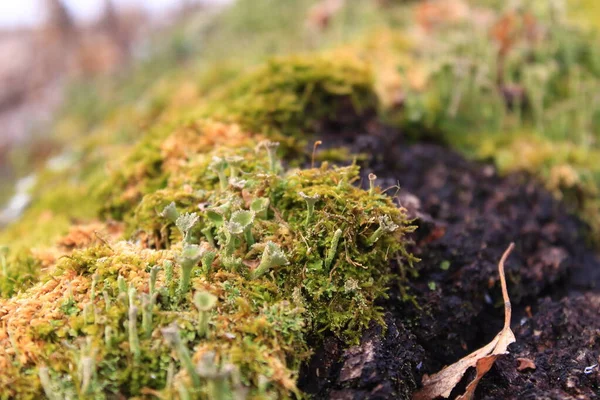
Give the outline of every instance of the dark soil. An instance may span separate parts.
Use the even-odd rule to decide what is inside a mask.
[[[390,298],[381,302],[386,312],[387,330],[374,326],[365,332],[360,345],[349,349],[331,337],[326,340],[301,372],[300,388],[317,398],[348,399],[389,399],[408,398],[419,385],[424,373],[434,373],[490,341],[503,326],[503,312],[497,267],[498,260],[510,242],[514,241],[517,247],[506,263],[508,287],[513,305],[512,328],[518,341],[509,348],[511,354],[501,357],[480,384],[475,396],[482,399],[577,399],[600,398],[600,368],[591,366],[600,363],[600,294],[600,260],[586,243],[587,228],[550,194],[526,175],[498,176],[493,166],[470,161],[440,145],[428,143],[409,144],[395,131],[373,124],[363,130],[364,134],[332,128],[322,141],[330,146],[343,145],[369,156],[363,174],[375,173],[382,188],[401,185],[401,190],[391,189],[386,192],[409,210],[419,228],[414,233],[412,251],[422,259],[414,276],[395,266],[399,278],[390,289]],[[536,369],[517,369],[531,359]]]
[[[485,399],[517,399],[524,400],[544,398],[549,399],[589,399],[598,398],[600,393],[599,355],[600,341],[600,295],[590,293],[566,297],[559,301],[552,301],[549,297],[538,301],[538,310],[532,317],[523,320],[513,328],[518,341],[510,347],[511,353],[498,361],[496,367],[482,383],[478,393]],[[532,361],[535,369],[530,368],[519,370],[519,359]]]

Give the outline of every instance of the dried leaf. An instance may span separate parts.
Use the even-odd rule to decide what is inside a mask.
[[[511,243],[503,255],[498,265],[503,297],[505,306],[505,321],[503,329],[500,332],[490,343],[466,356],[457,362],[451,365],[446,367],[439,372],[431,376],[425,375],[422,382],[424,387],[413,396],[413,400],[430,400],[440,397],[448,398],[455,387],[461,380],[468,369],[472,367],[476,367],[476,376],[474,380],[469,383],[464,394],[458,397],[458,399],[465,400],[471,399],[480,380],[492,367],[497,357],[502,354],[506,354],[508,346],[515,341],[514,335],[510,328],[511,312],[511,305],[507,290],[504,269],[504,263],[514,247],[514,243]]]
[[[533,360],[526,358],[517,358],[518,363],[517,370],[521,372],[522,371],[529,369],[534,370],[536,369],[536,366]]]

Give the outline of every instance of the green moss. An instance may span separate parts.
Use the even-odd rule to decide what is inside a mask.
[[[99,207],[98,201],[94,195],[95,188],[91,185],[85,185],[75,180],[61,181],[62,176],[51,175],[46,173],[37,178],[44,181],[45,190],[39,187],[31,193],[31,205],[16,223],[10,225],[0,233],[0,243],[10,241],[13,245],[21,242],[30,247],[47,245],[55,241],[58,236],[65,233],[72,221],[93,219],[97,214]]]
[[[332,19],[330,29],[314,34],[307,32],[303,16],[315,2],[308,0],[297,1],[292,5],[283,5],[271,0],[245,0],[237,2],[216,17],[210,13],[192,18],[168,31],[151,38],[153,53],[118,76],[107,76],[92,80],[74,82],[69,89],[65,104],[56,122],[47,134],[57,146],[62,147],[68,167],[55,175],[57,180],[39,179],[35,191],[43,196],[34,196],[34,203],[53,190],[57,183],[69,182],[83,195],[63,204],[86,207],[93,216],[101,203],[101,215],[121,219],[136,205],[143,195],[163,187],[165,176],[161,171],[160,154],[152,137],[161,141],[176,128],[198,117],[204,96],[220,89],[221,85],[232,80],[269,56],[341,45],[358,33],[385,21],[377,7],[370,2],[354,3]],[[33,229],[49,242],[64,230],[69,220],[82,217],[79,213],[71,214],[68,210],[56,218],[58,223]],[[20,234],[8,233],[0,243],[17,238],[27,247],[41,245],[33,239],[25,243],[35,225],[27,222],[30,218],[26,216],[13,231]],[[361,66],[355,77],[348,76],[350,86],[364,79]],[[141,140],[147,144],[136,146],[135,155],[128,157],[130,147]],[[18,172],[25,174],[33,172],[31,165]],[[73,188],[64,188],[65,193],[73,192]],[[278,138],[285,147],[287,139]],[[268,13],[276,18],[263,18]],[[32,212],[32,221],[39,215]],[[22,157],[16,157],[18,162],[23,163]]]
[[[214,94],[209,103],[199,113],[217,120],[238,122],[246,132],[260,133],[273,138],[283,138],[286,150],[297,152],[298,145],[290,136],[300,137],[317,131],[327,124],[336,125],[359,123],[364,116],[373,114],[377,107],[377,99],[373,89],[373,77],[365,64],[352,59],[335,59],[331,57],[306,57],[276,58],[256,71],[240,78],[219,93]],[[196,179],[203,179],[205,165],[194,159],[195,155],[211,152],[213,147],[226,139],[230,139],[234,148],[244,144],[252,135],[225,128],[216,123],[193,117],[193,112],[188,118],[179,116],[175,121],[161,123],[135,147],[123,164],[102,187],[103,214],[121,220],[144,195],[169,186],[176,187],[193,181],[190,177],[193,173]],[[191,162],[181,164],[189,173],[174,173],[172,168],[177,160],[187,160]]]
[[[149,192],[164,187],[165,177],[161,170],[162,160],[160,149],[160,140],[169,133],[169,128],[152,131],[138,143],[123,162],[123,167],[113,172],[106,182],[101,184],[99,197],[102,201],[101,215],[109,216],[118,220],[122,220],[128,211],[139,201],[141,192]]]
[[[415,259],[406,252],[404,235],[412,229],[404,213],[375,187],[366,192],[352,185],[359,175],[357,166],[291,169],[301,162],[304,144],[311,134],[332,133],[345,126],[359,127],[380,108],[372,84],[375,76],[385,82],[389,62],[379,63],[374,43],[358,43],[349,52],[276,58],[246,74],[246,65],[265,55],[309,47],[299,17],[312,2],[298,2],[287,8],[269,0],[256,3],[245,0],[221,17],[232,24],[219,34],[222,40],[230,35],[269,39],[253,47],[243,43],[226,70],[204,68],[194,84],[194,75],[173,73],[168,80],[149,85],[155,70],[124,87],[120,100],[99,92],[81,92],[75,115],[62,121],[64,138],[86,129],[91,134],[74,148],[75,166],[41,177],[32,206],[18,223],[3,232],[0,241],[10,244],[0,277],[0,330],[0,387],[7,388],[5,397],[40,398],[44,392],[49,398],[161,396],[165,398],[215,398],[248,392],[250,398],[287,398],[299,395],[295,384],[301,362],[311,353],[305,338],[331,333],[353,344],[367,325],[382,318],[374,301],[385,294],[391,260],[400,262],[404,271]],[[518,46],[499,77],[495,48],[488,35],[449,26],[440,31],[441,48],[385,42],[383,52],[393,60],[412,59],[392,71],[404,82],[412,79],[404,64],[425,71],[425,84],[403,85],[404,107],[386,110],[388,120],[417,135],[432,134],[471,155],[494,159],[502,171],[526,170],[543,179],[554,193],[578,210],[595,226],[600,226],[600,205],[597,198],[600,175],[595,166],[598,111],[584,107],[597,87],[598,59],[591,35],[558,23],[536,46]],[[76,220],[88,220],[97,215],[124,221],[128,242],[102,239],[47,263],[43,272],[34,248],[50,244]],[[495,86],[500,80],[523,88],[531,101],[510,107]],[[339,24],[372,14],[351,14],[360,7],[374,7],[375,1],[350,6],[332,20],[333,31],[321,37],[342,36]],[[346,161],[354,157],[342,148],[317,152],[317,161]],[[160,217],[161,211],[172,201],[190,225]],[[199,309],[198,294],[217,300],[211,308]],[[282,20],[264,19],[265,10],[282,13]],[[291,22],[292,37],[276,37]],[[221,41],[207,43],[207,54],[213,54]],[[186,51],[181,41],[172,55],[176,58]],[[262,139],[281,140],[281,147],[261,143]],[[348,53],[360,53],[360,58],[374,60],[372,67]],[[396,93],[396,86],[381,89],[382,93]],[[460,71],[464,60],[473,66]]]
[[[146,396],[156,389],[165,398],[175,398],[188,391],[193,397],[210,398],[245,391],[255,398],[299,396],[295,383],[301,361],[311,353],[304,338],[326,330],[355,343],[362,327],[382,317],[372,302],[384,293],[390,258],[402,255],[408,264],[413,260],[404,250],[403,234],[410,229],[402,210],[396,209],[387,197],[357,189],[351,184],[358,172],[356,167],[291,171],[278,157],[298,158],[307,134],[356,123],[373,114],[378,107],[369,66],[353,58],[333,56],[279,58],[232,82],[245,63],[236,60],[228,71],[197,80],[209,95],[205,104],[180,76],[152,86],[141,69],[131,82],[112,83],[124,86],[117,96],[88,84],[71,96],[72,113],[58,123],[59,136],[69,144],[69,165],[58,171],[44,170],[33,192],[33,203],[22,219],[1,234],[10,247],[0,286],[0,318],[7,323],[0,326],[0,382],[6,398],[90,398]],[[50,245],[74,223],[88,221],[94,217],[123,220],[130,243],[101,237],[73,252],[51,247],[52,257],[40,259],[31,249]],[[182,225],[161,218],[158,212],[173,200],[181,213],[198,213],[197,225],[181,233]],[[200,318],[192,300],[197,292],[209,293],[218,299],[215,307]],[[386,215],[398,228],[369,241]],[[281,150],[266,154],[258,142],[265,138],[282,140]],[[310,216],[298,191],[320,196]],[[228,164],[226,171],[216,171],[211,165],[216,155]],[[180,283],[185,269],[190,273],[189,285]],[[293,13],[289,15],[301,32],[301,20]],[[224,90],[216,87],[216,82],[231,82]],[[294,6],[306,11],[309,1]],[[235,7],[237,12],[251,4],[247,2]],[[348,13],[344,18],[364,21]],[[190,367],[187,352],[197,369]],[[130,151],[129,144],[142,137]],[[73,139],[86,132],[85,139]]]
[[[203,197],[196,193],[189,193],[182,190],[164,189],[144,196],[131,217],[126,218],[126,225],[128,229],[126,236],[134,236],[141,231],[158,247],[164,247],[162,242],[171,240],[174,233],[176,238],[180,239],[182,237],[176,234],[175,228],[173,223],[165,219],[160,217],[159,213],[168,205],[172,202],[179,205],[180,209],[191,212],[198,208],[197,206],[201,201]]]
[[[37,279],[40,273],[41,263],[29,250],[11,251],[8,247],[0,248],[0,298],[7,298],[13,295],[17,292],[32,285]]]
[[[358,177],[358,167],[329,167],[325,162],[319,169],[272,171],[278,160],[266,157],[264,144],[250,148],[217,147],[203,157],[221,156],[226,163],[227,178],[235,178],[223,189],[206,165],[202,171],[204,179],[189,180],[187,191],[166,189],[145,195],[127,223],[138,238],[161,234],[170,239],[160,242],[161,251],[126,242],[95,244],[59,259],[43,281],[14,297],[0,302],[0,312],[7,324],[0,327],[0,344],[10,347],[9,337],[15,338],[16,350],[0,354],[0,365],[11,366],[0,373],[0,382],[7,380],[4,371],[36,380],[42,367],[43,390],[65,396],[141,395],[142,391],[157,390],[168,398],[184,390],[199,398],[213,398],[247,390],[251,396],[288,397],[297,392],[295,383],[300,363],[310,354],[305,337],[327,331],[355,344],[364,328],[374,321],[382,323],[380,310],[373,303],[386,292],[390,260],[402,260],[410,265],[414,259],[404,249],[404,234],[412,230],[404,213],[377,189],[367,192],[352,185]],[[169,220],[160,221],[159,211],[172,201],[179,207],[179,213],[194,211],[187,225],[178,220],[175,228]],[[42,386],[23,383],[10,386],[11,396],[38,396]],[[198,293],[217,300],[198,317]],[[255,199],[269,199],[269,208],[251,209]],[[310,213],[300,192],[317,199]],[[181,284],[185,269],[189,269],[189,287]],[[169,377],[170,364],[181,372]],[[177,174],[187,174],[191,169],[178,167]]]
[[[348,123],[347,119],[360,120],[364,115],[371,114],[377,109],[377,98],[373,90],[373,78],[367,64],[351,59],[338,59],[309,55],[274,59],[262,67],[235,82],[213,98],[209,111],[210,115],[234,120],[252,132],[261,132],[296,136],[319,131],[325,124]]]

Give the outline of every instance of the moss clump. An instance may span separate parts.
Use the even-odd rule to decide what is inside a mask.
[[[252,128],[253,134],[240,127],[197,118],[198,112],[166,111],[117,168],[109,167],[108,178],[104,160],[111,155],[123,153],[123,147],[104,137],[114,137],[109,128],[119,129],[123,116],[119,113],[108,120],[106,124],[76,146],[74,152],[67,157],[78,159],[76,164],[57,171],[46,170],[42,174],[32,196],[32,205],[21,219],[0,234],[0,243],[10,243],[11,254],[28,252],[30,248],[47,246],[66,233],[73,221],[89,221],[97,216],[127,221],[128,236],[141,229],[149,235],[147,240],[161,246],[160,241],[169,239],[171,230],[160,232],[165,227],[163,221],[156,221],[153,208],[168,201],[159,200],[164,193],[147,198],[140,204],[144,195],[167,189],[175,200],[185,197],[199,199],[199,193],[189,193],[188,188],[212,173],[206,169],[212,158],[202,156],[225,144],[234,148],[251,145],[250,141],[263,139],[262,131],[273,138],[292,133],[298,136],[306,130],[315,131],[320,123],[328,122],[349,123],[362,112],[372,112],[376,106],[376,98],[372,91],[372,79],[368,68],[360,62],[347,58],[318,56],[278,59],[248,76],[244,76],[226,90],[213,96],[211,106],[202,106],[200,113],[239,121]],[[28,278],[10,278],[12,290],[4,289],[2,295],[6,296],[36,281],[39,274],[32,270]],[[299,140],[288,138],[282,143],[290,153],[299,154]],[[11,261],[9,269],[27,270],[29,266]],[[209,186],[201,184],[202,190],[213,189]],[[128,107],[123,113],[134,112]],[[257,96],[252,102],[248,96]]]
[[[69,221],[65,221],[59,230],[67,233],[61,237],[55,233],[52,237],[40,239],[39,246],[29,248],[22,242],[14,239],[8,246],[0,247],[0,298],[8,298],[19,292],[27,289],[42,279],[47,278],[49,272],[53,270],[51,266],[61,257],[69,257],[74,250],[86,248],[122,236],[123,227],[119,223],[93,223],[68,225]],[[48,233],[47,221],[41,221],[42,231]],[[41,233],[31,228],[37,236]]]
[[[180,189],[190,175],[181,173],[180,168],[204,168],[193,160],[199,154],[210,152],[217,146],[226,144],[234,148],[245,145],[257,134],[256,140],[267,137],[283,140],[284,147],[297,153],[297,140],[304,134],[317,132],[323,124],[352,124],[377,109],[377,98],[373,90],[373,80],[369,68],[363,63],[349,57],[342,58],[305,56],[274,59],[261,68],[240,78],[222,91],[214,94],[198,113],[212,117],[213,121],[195,118],[188,120],[180,117],[177,122],[165,122],[163,126],[157,127],[138,144],[124,163],[103,186],[101,199],[103,203],[101,213],[120,220],[134,207],[144,195],[174,184]],[[236,121],[242,128],[235,128],[215,121]],[[203,173],[196,173],[196,180],[203,177]]]
[[[217,122],[212,120],[195,119],[190,121],[166,122],[153,130],[133,148],[130,155],[123,162],[124,166],[113,173],[100,189],[100,197],[103,201],[103,206],[99,214],[121,220],[129,215],[130,211],[137,206],[143,195],[168,187],[168,181],[179,180],[177,189],[183,189],[186,182],[191,177],[180,172],[181,168],[191,169],[196,165],[195,157],[211,151],[216,147],[228,144],[235,148],[251,142],[251,135],[243,131],[238,127]],[[196,175],[194,179],[202,179],[202,175]]]
[[[41,262],[29,251],[11,252],[8,247],[0,248],[0,298],[6,298],[11,296],[21,289],[27,287],[37,280],[41,267]]]
[[[300,363],[309,353],[305,335],[328,331],[354,343],[369,322],[382,320],[374,301],[385,293],[391,259],[411,263],[413,259],[404,248],[404,234],[412,230],[403,211],[377,189],[367,192],[352,185],[358,176],[358,167],[322,167],[304,170],[282,169],[273,143],[254,143],[252,147],[217,146],[209,152],[189,154],[174,164],[165,189],[144,195],[136,211],[125,222],[136,239],[159,236],[165,240],[138,240],[134,243],[105,240],[82,246],[52,263],[43,281],[12,298],[0,301],[0,318],[5,322],[0,328],[0,380],[8,397],[36,398],[43,392],[49,397],[136,395],[156,392],[167,398],[226,398],[243,392],[251,397],[275,396],[283,399],[297,392],[295,381]],[[222,176],[216,164],[222,167],[227,182],[221,186]],[[306,198],[315,199],[308,208]]]
[[[357,121],[361,118],[377,110],[378,101],[373,89],[373,77],[369,68],[366,64],[350,57],[337,58],[311,55],[281,58],[275,58],[262,67],[235,82],[212,99],[210,114],[234,120],[252,132],[297,136],[307,133],[317,132],[323,124],[348,123],[348,119]]]
[[[9,245],[13,253],[19,252],[50,245],[68,232],[69,228],[74,221],[89,220],[95,218],[100,207],[94,194],[93,185],[85,185],[80,182],[62,182],[50,173],[40,175],[39,179],[48,180],[45,184],[52,186],[42,193],[36,190],[31,195],[31,206],[26,210],[17,223],[11,224],[0,232],[0,244]]]

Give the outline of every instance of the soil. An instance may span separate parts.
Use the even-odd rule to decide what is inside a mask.
[[[512,328],[518,340],[483,379],[476,393],[478,399],[600,399],[600,310],[600,258],[586,243],[587,227],[529,176],[520,173],[500,178],[492,165],[470,161],[439,143],[409,143],[396,131],[371,122],[355,130],[329,125],[322,139],[326,146],[343,146],[368,155],[363,170],[365,184],[369,173],[377,174],[379,187],[387,188],[399,184],[401,189],[390,188],[387,192],[409,211],[418,227],[413,237],[412,251],[421,259],[414,275],[403,266],[393,265],[398,277],[389,291],[389,298],[380,302],[386,313],[387,330],[375,325],[364,333],[360,345],[349,348],[333,338],[326,339],[301,371],[300,388],[318,399],[409,399],[425,373],[432,374],[490,341],[502,328],[504,316],[497,267],[498,260],[511,241],[517,245],[506,265],[508,287],[513,305]]]

